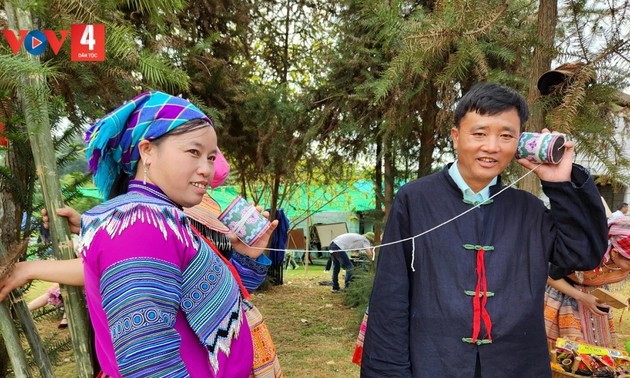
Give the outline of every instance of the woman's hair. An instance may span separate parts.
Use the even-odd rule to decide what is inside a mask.
[[[132,178],[123,171],[121,171],[116,177],[110,189],[107,200],[111,199],[117,196],[122,194],[127,193],[129,184]]]
[[[212,127],[212,125],[203,119],[194,119],[189,121],[188,121],[178,127],[163,135],[150,141],[156,145],[158,145],[168,137],[171,136],[181,135],[201,129],[205,127]],[[127,193],[130,181],[133,178],[123,171],[121,171],[116,177],[109,191],[108,200],[113,198],[119,195]]]
[[[165,134],[161,136],[150,141],[152,143],[159,145],[166,137],[186,134],[206,127],[214,127],[209,123],[202,119],[193,119],[184,123],[176,128]]]

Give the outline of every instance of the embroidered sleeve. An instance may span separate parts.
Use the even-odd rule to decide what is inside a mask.
[[[121,375],[127,377],[136,377],[145,376],[148,371],[157,376],[187,376],[186,369],[179,354],[180,338],[174,327],[179,303],[182,283],[181,273],[178,267],[160,260],[149,258],[132,258],[112,265],[105,270],[101,278],[101,293],[104,311],[106,312],[117,361]]]
[[[181,309],[185,313],[188,323],[208,351],[208,359],[216,374],[220,369],[218,356],[219,350],[229,357],[232,338],[237,338],[242,322],[242,315],[239,288],[230,271],[217,254],[211,251],[207,244],[201,243],[198,251],[184,271],[182,288]]]
[[[247,256],[234,251],[231,261],[239,274],[244,285],[248,291],[254,290],[260,286],[265,279],[268,269],[271,264],[271,260],[262,253],[257,259],[253,259]]]

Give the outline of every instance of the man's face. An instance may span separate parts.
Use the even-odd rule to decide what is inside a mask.
[[[474,192],[478,192],[489,184],[491,180],[502,172],[515,156],[520,130],[520,119],[516,109],[511,109],[495,115],[481,115],[475,112],[469,112],[461,120],[459,128],[451,128],[451,135],[454,147],[457,151],[459,171],[466,182]]]

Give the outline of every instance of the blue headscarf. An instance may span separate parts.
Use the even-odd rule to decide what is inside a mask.
[[[108,114],[89,128],[86,133],[85,140],[87,146],[86,153],[89,169],[93,173],[95,185],[106,199],[116,178],[121,171],[130,176],[134,175],[140,155],[137,147],[139,142],[143,140],[153,140],[166,134],[181,125],[191,120],[200,119],[212,125],[212,121],[198,108],[187,100],[157,91],[151,91],[140,94]]]

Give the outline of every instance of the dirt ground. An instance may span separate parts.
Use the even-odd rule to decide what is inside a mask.
[[[619,349],[625,350],[624,346],[627,341],[630,341],[630,316],[629,309],[627,308],[624,310],[613,309],[613,313],[616,321],[615,325],[617,332]],[[627,278],[626,280],[620,283],[612,285],[609,287],[612,292],[616,293],[625,298],[630,298],[630,283]]]

